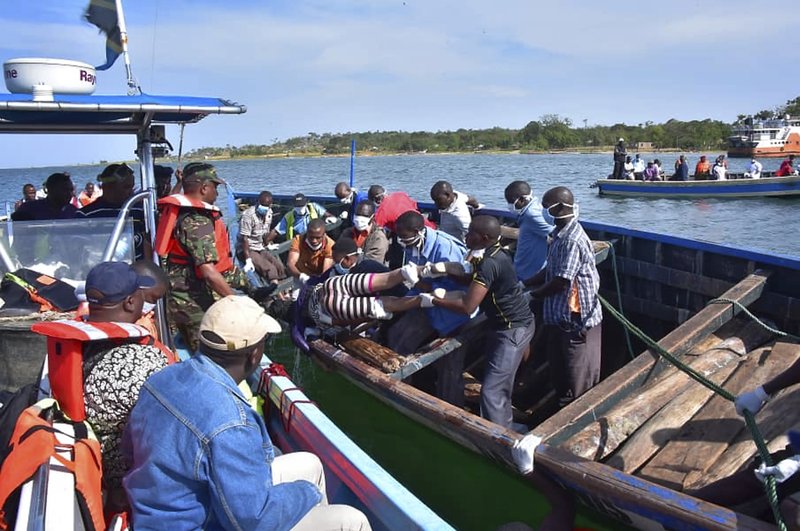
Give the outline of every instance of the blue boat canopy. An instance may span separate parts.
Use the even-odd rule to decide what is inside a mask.
[[[52,101],[33,101],[31,94],[0,94],[0,133],[136,133],[152,124],[176,124],[197,122],[209,114],[240,114],[246,112],[246,106],[218,98],[147,95],[83,95],[55,94]]]

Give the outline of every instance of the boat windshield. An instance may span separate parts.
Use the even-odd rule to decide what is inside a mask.
[[[82,219],[4,222],[0,223],[0,253],[7,254],[15,271],[20,268],[26,268],[64,280],[83,281],[92,267],[100,262],[107,243],[112,235],[116,220],[112,218]],[[132,263],[134,257],[133,232],[132,222],[129,218],[126,223],[112,260]],[[4,273],[8,271],[6,260],[0,260],[0,269]]]

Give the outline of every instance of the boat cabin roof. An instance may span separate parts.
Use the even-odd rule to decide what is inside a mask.
[[[0,133],[107,133],[134,134],[153,124],[176,124],[197,122],[209,114],[240,114],[246,111],[246,106],[218,98],[178,96],[140,95],[85,95],[55,94],[52,101],[33,101],[30,94],[0,94]]]

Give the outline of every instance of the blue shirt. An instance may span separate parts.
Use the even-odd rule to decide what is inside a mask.
[[[429,262],[433,263],[440,262],[462,262],[468,250],[464,244],[448,234],[425,226],[425,237],[422,249],[418,251],[414,248],[405,248],[404,263],[415,263],[421,265]],[[470,316],[455,312],[438,307],[424,309],[430,323],[440,336],[447,335],[469,320]],[[466,286],[446,277],[430,279],[433,289],[442,288],[448,290],[464,290]],[[418,292],[413,290],[408,294],[415,294]]]
[[[293,233],[291,237],[299,234],[303,234],[306,232],[308,224],[312,219],[310,212],[312,208],[315,210],[316,218],[321,218],[326,213],[326,209],[320,205],[314,202],[308,202],[307,204],[308,210],[305,215],[299,215],[293,210],[284,215],[283,217],[275,228],[278,234],[286,235],[288,224],[287,217],[292,218]],[[290,239],[288,235],[286,239]]]
[[[368,194],[359,190],[355,190],[355,194],[354,199],[351,205],[349,210],[351,218],[356,215],[356,208],[358,204],[364,201],[369,201]]]
[[[546,264],[548,248],[547,237],[554,228],[544,220],[541,210],[541,202],[534,196],[518,216],[519,234],[514,259],[514,266],[518,280],[526,280],[532,277],[542,269]]]
[[[155,374],[145,382],[128,422],[123,443],[127,448],[132,465],[123,482],[131,505],[134,525],[137,530],[162,529],[207,529],[289,530],[321,500],[321,492],[308,481],[297,481],[273,485],[270,466],[274,456],[273,448],[263,421],[246,400],[229,374],[209,358],[199,354],[186,361],[172,365]]]
[[[677,167],[675,175],[673,180],[680,181],[689,181],[689,168],[688,163],[684,162]]]

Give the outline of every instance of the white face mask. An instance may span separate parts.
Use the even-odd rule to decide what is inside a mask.
[[[553,220],[570,218],[573,217],[576,219],[578,218],[579,210],[579,205],[575,204],[560,203],[556,203],[545,209],[543,207],[543,216],[545,212],[549,215],[544,217],[552,217]],[[573,212],[569,214],[566,214],[558,216],[552,216],[549,211],[549,210],[558,205],[561,205],[567,207],[572,208]]]
[[[351,193],[351,194],[343,198],[340,198],[340,203],[345,204],[351,204],[353,200],[353,193]]]
[[[372,217],[362,216],[357,215],[353,217],[353,225],[356,230],[361,232],[366,231],[369,227]]]
[[[314,245],[310,243],[306,238],[305,241],[306,245],[312,250],[317,251],[322,248],[323,244],[321,240],[318,244]]]
[[[421,231],[413,238],[409,240],[404,241],[398,237],[397,241],[400,246],[404,248],[415,247],[419,246],[422,241],[424,229]]]
[[[307,205],[302,207],[295,207],[294,210],[297,214],[302,216],[306,214],[308,211]]]
[[[484,257],[486,249],[484,248],[482,249],[474,250],[470,250],[466,258],[467,261],[476,260],[480,260]]]
[[[528,207],[533,196],[531,194],[527,194],[519,197],[516,201],[512,203],[508,203],[509,210],[513,213],[520,213]],[[525,200],[525,202],[522,206],[518,207],[516,206],[521,200]]]
[[[142,314],[146,314],[154,310],[156,306],[157,305],[145,301],[143,304],[142,310]]]

